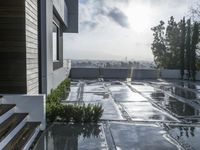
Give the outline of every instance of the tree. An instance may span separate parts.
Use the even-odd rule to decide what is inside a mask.
[[[185,65],[185,43],[186,29],[185,17],[181,20],[180,24],[181,34],[180,49],[180,71],[181,77],[183,80],[184,75]]]
[[[162,22],[161,20],[159,25],[152,28],[150,29],[154,32],[153,35],[154,39],[151,47],[154,57],[154,59],[155,63],[158,68],[164,68],[168,67],[166,65],[166,50],[164,36],[164,31],[165,29],[163,20]]]
[[[193,8],[192,6],[190,10],[190,15],[193,20],[196,21],[200,21],[200,2],[196,3],[194,6],[193,4]]]
[[[191,52],[190,53],[191,48],[190,50],[191,44],[191,21],[189,18],[187,21],[187,27],[186,42],[186,64],[187,74],[188,72],[187,78],[190,79],[191,75],[191,69],[190,71],[191,66],[190,68],[191,54],[190,56]]]
[[[180,56],[180,30],[179,26],[175,21],[173,16],[171,16],[169,21],[168,22],[167,29],[166,27],[165,41],[167,56],[167,68],[172,69],[176,69],[180,68],[180,59],[176,59]]]
[[[199,26],[197,22],[195,22],[193,27],[193,31],[191,45],[191,62],[190,67],[191,65],[191,70],[192,80],[195,80],[196,72],[196,50],[199,39]]]

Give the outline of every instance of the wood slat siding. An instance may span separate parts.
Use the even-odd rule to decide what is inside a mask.
[[[27,93],[30,94],[37,94],[39,91],[38,86],[39,88],[38,65],[38,13],[37,0],[26,0],[25,3],[26,21],[26,63],[27,61],[26,65],[27,87]]]
[[[38,15],[37,0],[2,0],[0,3],[0,63],[0,93],[11,94],[37,94],[39,90],[38,89],[39,85],[38,74]]]
[[[25,7],[24,0],[7,0],[3,1],[4,0],[0,1],[0,93],[6,93],[4,94],[11,93],[13,94],[18,93],[25,93],[27,89],[26,88],[26,62],[25,57],[26,59],[25,37],[25,25],[24,27],[25,21]]]

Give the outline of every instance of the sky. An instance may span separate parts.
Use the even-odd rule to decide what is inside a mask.
[[[178,21],[183,18],[183,16],[189,17],[189,9],[193,5],[195,5],[197,0],[79,0],[79,33],[68,33],[64,34],[64,59],[83,59],[106,60],[125,60],[126,58],[129,60],[138,60],[153,61],[153,55],[151,49],[151,45],[153,38],[151,27],[155,26],[159,24],[160,20],[163,20],[166,24],[170,17],[170,16],[174,16],[175,20]]]

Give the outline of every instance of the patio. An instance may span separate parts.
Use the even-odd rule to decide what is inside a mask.
[[[73,103],[86,104],[102,104],[104,111],[100,124],[71,124],[55,123],[40,137],[39,141],[36,145],[35,149],[43,149],[45,148],[49,150],[70,149],[84,150],[93,149],[98,150],[102,149],[133,150],[154,150],[193,149],[198,150],[200,134],[200,118],[199,87],[198,83],[192,83],[179,81],[141,80],[133,82],[117,81],[90,81],[86,80],[82,81],[72,81],[71,90],[68,99],[63,101],[63,104]]]

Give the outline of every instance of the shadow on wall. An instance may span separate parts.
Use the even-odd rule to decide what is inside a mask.
[[[132,69],[131,71],[131,68],[127,69],[128,68],[122,69],[124,68],[71,68],[70,74],[70,78],[75,79],[95,79],[99,78],[110,79],[120,79],[124,80],[131,77],[132,75],[132,79],[157,79],[159,75],[157,70],[153,69]]]
[[[160,78],[165,79],[181,79],[180,72],[180,70],[163,69],[159,70],[153,69],[135,69],[131,70],[131,68],[89,68],[71,68],[70,74],[70,78],[75,79],[95,79],[99,78],[110,79],[116,79],[125,80],[131,76],[132,76],[132,80],[149,79],[156,79]],[[196,80],[200,80],[200,72],[197,72],[196,76]]]

